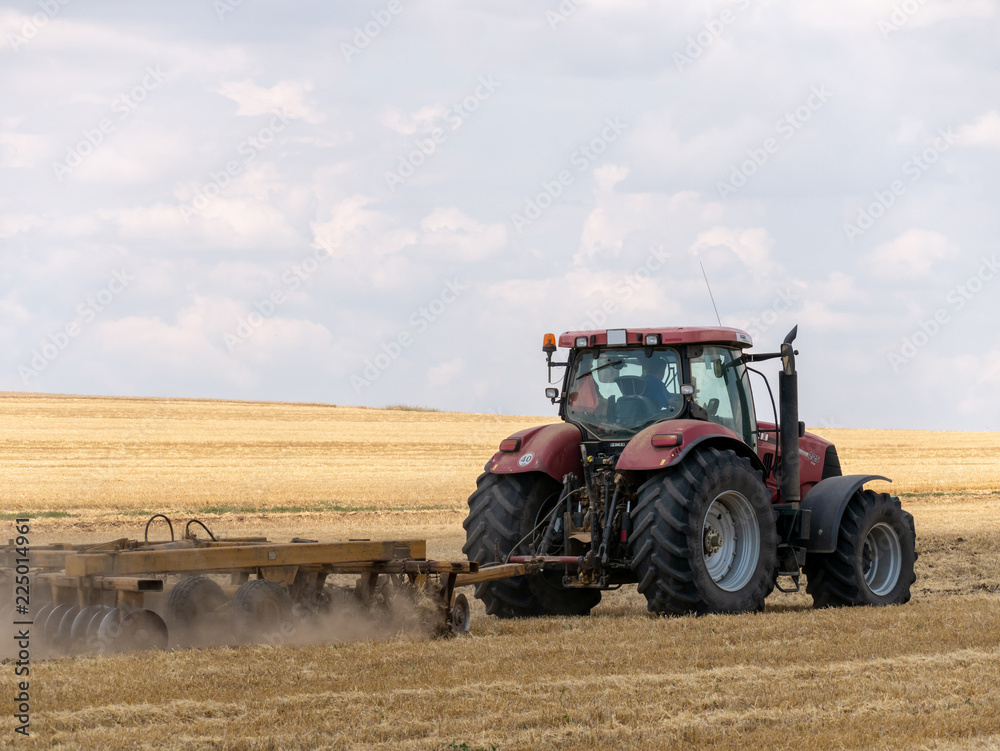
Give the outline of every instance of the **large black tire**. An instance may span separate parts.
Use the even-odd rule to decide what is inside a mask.
[[[286,591],[277,583],[262,579],[251,579],[239,587],[230,605],[229,613],[233,633],[238,643],[252,643],[256,642],[281,643],[291,634],[292,601]]]
[[[551,478],[538,472],[513,475],[496,475],[486,472],[477,479],[477,488],[468,500],[470,511],[463,525],[467,532],[467,540],[462,549],[469,559],[482,565],[493,562],[497,550],[503,560],[521,540],[517,554],[527,555],[531,535],[544,505],[546,512],[558,499],[561,487]],[[546,615],[586,615],[601,600],[601,592],[593,589],[568,589],[561,586],[561,572],[517,577],[478,584],[475,595],[485,604],[487,613],[506,618]]]
[[[915,579],[914,566],[917,556],[915,549],[915,529],[912,515],[902,510],[900,501],[888,494],[863,490],[856,493],[847,504],[839,529],[836,552],[823,555],[809,554],[804,569],[807,581],[807,593],[812,595],[815,608],[857,605],[886,605],[907,603],[911,596],[910,589]]]
[[[185,577],[173,587],[167,597],[165,604],[166,620],[172,630],[177,629],[181,632],[185,632],[199,625],[205,617],[225,603],[226,597],[220,585],[213,580],[203,576],[198,575]]]
[[[730,450],[694,449],[676,468],[654,475],[639,488],[632,516],[633,569],[639,581],[638,591],[646,597],[648,611],[659,614],[739,613],[763,610],[765,599],[774,588],[777,559],[777,534],[774,513],[762,474],[753,468],[749,460]]]

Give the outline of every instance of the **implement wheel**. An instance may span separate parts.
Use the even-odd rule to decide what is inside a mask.
[[[181,580],[171,590],[165,602],[166,621],[177,639],[187,640],[198,627],[204,624],[209,616],[226,602],[226,596],[218,583],[204,576],[190,576]]]
[[[912,515],[902,509],[898,499],[884,493],[862,490],[854,495],[845,509],[838,536],[837,551],[824,555],[809,554],[804,569],[807,579],[807,592],[813,596],[814,607],[903,604],[910,600],[910,588],[915,579],[914,566],[916,558],[914,521]]]
[[[538,528],[560,496],[560,486],[548,476],[538,473],[510,475],[496,475],[486,472],[478,478],[476,491],[468,498],[469,513],[463,524],[467,532],[467,540],[462,549],[469,559],[483,565],[494,561],[495,551],[503,558],[516,550],[516,554],[526,555],[529,551],[528,545],[544,533],[544,523]],[[601,591],[587,589],[566,589],[561,586],[562,573],[552,572],[476,584],[475,596],[484,602],[487,613],[504,618],[546,615],[586,615],[601,600]]]
[[[277,583],[262,579],[254,579],[246,582],[238,589],[230,605],[229,612],[232,629],[237,642],[245,644],[258,642],[281,643],[291,634],[292,601],[284,589]]]
[[[456,634],[464,634],[469,632],[471,621],[471,617],[470,606],[467,598],[463,593],[459,593],[455,597],[451,610],[449,625],[451,633]]]
[[[660,614],[742,613],[763,610],[765,599],[773,589],[777,564],[777,536],[774,514],[761,474],[753,468],[749,460],[730,451],[708,448],[692,451],[677,468],[654,476],[639,488],[637,503],[632,512],[633,569],[639,581],[638,591],[646,597],[648,611]]]

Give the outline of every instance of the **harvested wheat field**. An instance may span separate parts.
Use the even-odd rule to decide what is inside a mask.
[[[763,614],[670,619],[650,618],[634,586],[607,594],[590,617],[498,621],[474,602],[471,634],[435,642],[411,635],[307,645],[198,649],[51,660],[32,664],[31,738],[16,737],[10,710],[0,722],[0,744],[27,748],[424,749],[732,748],[1000,748],[1000,434],[838,430],[816,430],[837,443],[845,472],[873,472],[895,478],[891,488],[917,520],[917,580],[910,604],[893,608],[813,611],[807,595],[773,593]],[[0,396],[0,526],[29,514],[34,542],[140,537],[147,517],[160,511],[180,520],[198,516],[218,534],[319,537],[425,538],[435,559],[460,559],[466,498],[500,438],[545,418],[346,408],[321,405],[11,395]],[[12,664],[0,666],[0,689],[9,710],[16,689]]]

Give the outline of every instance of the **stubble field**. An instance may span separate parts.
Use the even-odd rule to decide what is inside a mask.
[[[895,478],[893,486],[874,486],[898,494],[916,521],[919,558],[912,603],[895,608],[813,611],[805,594],[772,594],[762,615],[651,619],[633,586],[607,595],[590,617],[501,621],[486,615],[475,601],[470,635],[436,642],[410,637],[289,647],[218,648],[44,661],[32,665],[32,737],[15,737],[10,709],[0,713],[0,744],[28,748],[339,748],[418,749],[735,748],[1000,748],[1000,434],[845,430],[816,430],[837,443],[845,472],[873,472]],[[331,539],[426,537],[429,557],[460,560],[466,497],[500,439],[543,418],[343,408],[321,405],[0,395],[0,529],[27,512],[34,542],[140,537],[147,517],[160,511],[176,519],[200,518],[218,534]],[[12,665],[0,665],[0,696],[8,709],[15,691]]]

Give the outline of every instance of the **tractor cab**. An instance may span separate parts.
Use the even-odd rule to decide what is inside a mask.
[[[560,344],[571,348],[566,363],[552,363],[549,349],[549,365],[566,365],[561,391],[548,395],[560,403],[560,416],[581,428],[584,434],[601,441],[627,441],[648,426],[667,420],[688,419],[710,421],[728,428],[752,448],[756,448],[756,422],[746,368],[740,359],[742,348],[751,346],[749,335],[735,329],[667,328],[655,329],[568,332],[562,335]],[[554,335],[545,340],[554,344]]]
[[[565,368],[560,387],[546,388],[546,395],[558,405],[562,422],[521,429],[500,442],[469,498],[464,552],[480,565],[540,566],[533,574],[480,583],[477,593],[489,613],[504,617],[586,614],[599,602],[602,592],[634,581],[653,614],[760,612],[771,590],[797,591],[804,571],[815,606],[904,603],[909,599],[915,558],[913,519],[891,495],[862,489],[866,482],[887,479],[879,475],[842,475],[834,445],[806,431],[798,416],[795,326],[774,353],[750,353],[751,339],[744,331],[719,326],[577,331],[543,337],[551,385],[553,366]],[[777,359],[780,413],[773,423],[757,423],[746,364]],[[569,351],[564,362],[552,362],[559,347]]]

